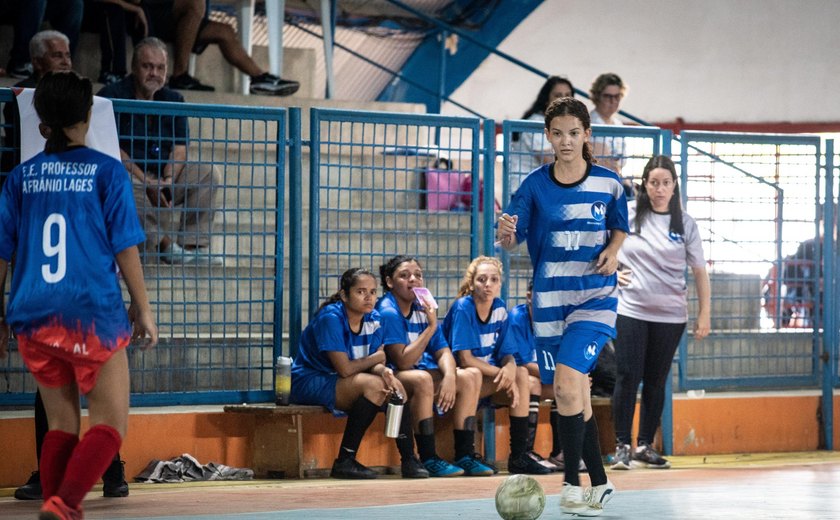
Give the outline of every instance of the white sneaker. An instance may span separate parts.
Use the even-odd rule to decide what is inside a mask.
[[[591,508],[603,510],[604,506],[612,499],[616,492],[615,486],[608,480],[607,483],[589,488],[584,493],[586,500]]]
[[[603,507],[593,507],[584,496],[584,490],[579,486],[574,486],[568,483],[564,483],[560,499],[560,508],[562,513],[588,517],[599,516],[603,513]],[[587,494],[590,492],[587,489]]]

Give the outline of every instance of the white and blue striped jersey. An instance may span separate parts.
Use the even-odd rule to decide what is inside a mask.
[[[517,242],[526,241],[529,253],[534,269],[533,310],[533,326],[537,342],[557,342],[565,327],[573,323],[606,333],[614,337],[618,289],[616,275],[604,276],[596,272],[597,259],[608,243],[611,229],[628,232],[627,205],[623,187],[617,174],[598,165],[590,165],[583,179],[573,184],[561,184],[552,175],[553,164],[547,164],[535,170],[523,182],[512,198],[506,213],[518,216]]]
[[[535,340],[532,327],[530,315],[527,304],[521,304],[512,308],[508,314],[507,324],[499,338],[499,342],[502,350],[512,352],[518,367],[530,363],[537,363],[537,354]]]
[[[361,330],[357,333],[351,330],[343,302],[337,302],[328,305],[321,309],[303,331],[298,352],[293,364],[292,373],[302,375],[309,371],[331,374],[336,373],[327,353],[332,351],[345,352],[350,360],[361,359],[374,353],[384,344],[379,313],[375,310],[363,316]]]
[[[413,302],[409,316],[403,316],[396,300],[392,293],[388,292],[376,303],[376,310],[379,311],[383,332],[383,345],[399,344],[410,345],[429,326],[428,317],[417,302]],[[439,368],[436,362],[435,353],[441,349],[449,347],[444,338],[440,327],[438,327],[429,341],[421,357],[415,365],[415,369],[430,370]]]
[[[471,351],[474,357],[481,359],[494,366],[499,366],[502,359],[513,352],[502,351],[497,340],[506,324],[507,318],[507,312],[504,302],[498,298],[494,298],[489,317],[485,322],[478,317],[472,294],[457,299],[450,308],[444,320],[443,333],[454,353],[465,350]]]

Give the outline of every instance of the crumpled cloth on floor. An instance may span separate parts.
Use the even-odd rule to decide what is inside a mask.
[[[252,480],[254,476],[254,471],[248,468],[237,468],[211,462],[206,465],[201,465],[191,454],[184,454],[179,457],[166,461],[154,459],[134,478],[134,482],[147,483],[173,483],[193,481],[242,480]]]

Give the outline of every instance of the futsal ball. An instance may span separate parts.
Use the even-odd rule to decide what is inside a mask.
[[[545,494],[539,482],[530,476],[519,474],[508,477],[500,484],[495,495],[496,510],[503,520],[534,520],[540,517],[545,507]]]

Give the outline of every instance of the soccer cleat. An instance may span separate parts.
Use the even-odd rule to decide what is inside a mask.
[[[125,479],[124,466],[125,462],[118,459],[113,460],[105,472],[102,478],[103,482],[103,496],[112,498],[127,497],[129,494],[129,487]]]
[[[544,458],[535,451],[528,452],[528,456],[540,464],[548,469],[553,472],[558,471],[559,469],[556,464],[555,464],[549,460]]]
[[[330,475],[332,478],[357,480],[366,479],[376,479],[377,475],[374,471],[366,467],[360,463],[354,458],[346,458],[341,460],[337,458],[334,462]]]
[[[564,483],[560,499],[560,508],[562,513],[589,517],[592,516],[600,516],[603,512],[603,508],[597,508],[592,506],[584,495],[584,490],[579,486],[574,486],[568,483]]]
[[[632,466],[631,461],[631,446],[628,444],[620,444],[616,446],[616,450],[614,462],[610,469],[614,470],[630,470]]]
[[[480,459],[475,456],[466,455],[454,462],[454,465],[463,469],[465,476],[490,476],[494,474],[493,468],[483,463]]]
[[[464,475],[464,469],[449,463],[438,457],[436,457],[422,462],[431,477],[452,477]]]
[[[171,77],[169,81],[169,88],[173,89],[199,91],[212,92],[216,90],[213,86],[202,84],[200,81],[186,73]]]
[[[83,520],[83,513],[81,507],[77,509],[71,508],[65,504],[61,498],[56,495],[49,498],[43,503],[38,516],[39,520]]]
[[[511,474],[524,474],[543,475],[550,474],[552,471],[532,458],[529,454],[525,453],[520,456],[516,457],[511,456],[508,461],[508,472]]]
[[[300,85],[297,81],[283,79],[267,72],[257,76],[251,76],[250,91],[253,94],[261,94],[283,96],[287,96],[295,93],[299,89]]]
[[[39,471],[35,471],[34,470],[25,484],[17,488],[14,493],[14,497],[19,500],[42,500],[42,490]]]
[[[412,478],[416,479],[425,478],[429,478],[430,473],[418,459],[414,457],[409,459],[403,460],[401,466],[401,472],[402,478]]]
[[[637,447],[635,451],[632,454],[631,466],[653,469],[667,469],[671,466],[668,460],[662,457],[652,448],[648,445],[642,445]]]
[[[616,492],[615,486],[608,480],[605,484],[600,485],[589,488],[588,487],[584,493],[584,497],[591,508],[603,510],[604,506],[612,499]]]

